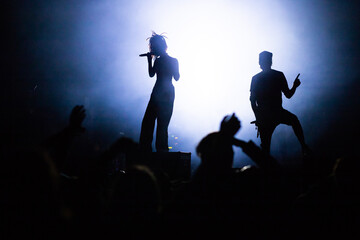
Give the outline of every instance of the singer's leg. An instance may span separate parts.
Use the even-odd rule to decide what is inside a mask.
[[[153,102],[154,101],[150,100],[146,109],[142,122],[140,137],[139,144],[142,151],[151,152],[152,152],[152,143],[154,130],[156,117],[156,107]]]
[[[161,104],[161,107],[159,107],[159,110],[157,122],[156,141],[156,148],[157,152],[167,152],[169,151],[168,144],[168,128],[173,111],[173,102],[166,102]]]

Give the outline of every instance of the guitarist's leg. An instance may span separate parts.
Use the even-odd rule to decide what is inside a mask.
[[[306,146],[303,130],[301,124],[296,115],[284,109],[281,113],[281,123],[283,123],[291,126],[292,127],[295,134],[300,143],[303,150],[303,151],[307,150],[307,144]]]
[[[268,154],[270,154],[271,141],[272,135],[277,125],[275,124],[265,124],[261,126],[259,126],[259,130],[261,142],[261,148]]]

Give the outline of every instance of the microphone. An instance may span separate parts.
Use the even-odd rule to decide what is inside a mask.
[[[144,57],[148,55],[148,53],[143,53],[145,54],[141,54],[138,56],[143,57]],[[151,55],[156,55],[151,52],[150,53],[150,54]]]

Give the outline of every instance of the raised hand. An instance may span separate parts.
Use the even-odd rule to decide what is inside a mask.
[[[241,128],[241,124],[239,120],[236,116],[234,112],[232,115],[228,115],[224,117],[221,123],[220,128],[220,132],[230,136],[234,136],[239,130]]]
[[[75,130],[83,132],[85,129],[86,128],[82,127],[82,123],[86,116],[85,111],[86,113],[84,106],[82,105],[76,105],[72,110],[69,120],[69,127]]]
[[[293,85],[294,85],[295,88],[297,88],[301,83],[299,79],[299,77],[300,73],[299,73],[294,81]]]

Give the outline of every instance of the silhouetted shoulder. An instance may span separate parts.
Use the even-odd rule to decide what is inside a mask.
[[[252,79],[256,79],[260,77],[258,76],[261,76],[263,72],[260,72],[256,74],[252,77]]]
[[[259,81],[261,78],[262,80],[269,79],[273,79],[284,80],[285,78],[285,74],[284,76],[283,72],[272,69],[267,71],[262,71],[258,73],[252,77],[252,81],[255,82]]]
[[[260,94],[263,95],[267,92],[268,93],[281,92],[284,88],[285,90],[287,85],[285,76],[283,72],[271,69],[266,71],[262,71],[253,76],[251,83],[250,90],[252,92],[256,91],[256,92],[260,91],[259,95]]]
[[[177,58],[169,56],[168,56],[170,60],[174,62],[175,63],[179,62],[178,61]]]
[[[283,74],[283,72],[277,70],[271,69],[270,71],[274,74]]]
[[[278,76],[284,75],[283,72],[276,70],[272,69],[267,71],[262,71],[253,76],[253,78],[258,78],[264,76],[270,75],[275,76],[273,75]]]
[[[168,55],[161,57],[156,59],[155,62],[159,61],[168,63],[169,65],[169,63],[172,64],[178,64],[178,62],[177,58],[172,57]]]
[[[271,69],[271,73],[277,77],[281,78],[285,78],[285,76],[283,72],[276,70]]]

